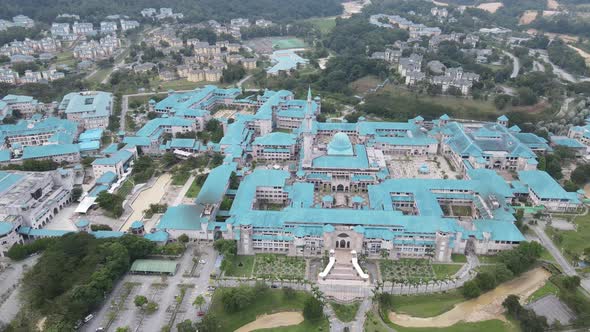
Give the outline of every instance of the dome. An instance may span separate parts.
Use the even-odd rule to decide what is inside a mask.
[[[353,155],[352,145],[348,136],[348,135],[342,132],[338,132],[340,133],[335,134],[328,146],[328,155],[345,155],[349,156]]]

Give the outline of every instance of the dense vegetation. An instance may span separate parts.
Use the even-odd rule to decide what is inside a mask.
[[[66,78],[53,81],[49,84],[35,83],[25,84],[18,86],[6,83],[0,83],[0,97],[9,94],[18,94],[32,96],[42,102],[61,101],[64,95],[73,91],[81,91],[88,90],[90,86],[87,82],[83,81],[81,75],[73,75]]]
[[[166,2],[166,6],[173,8],[174,12],[179,12],[184,14],[187,20],[195,21],[213,19],[224,21],[237,17],[264,18],[276,21],[287,21],[317,16],[330,16],[340,14],[342,8],[338,0],[301,0],[297,1],[285,0],[229,0],[225,1],[207,0],[192,1],[188,0],[171,0]],[[138,16],[141,9],[148,7],[158,8],[162,7],[162,2],[155,0],[122,1],[110,0],[76,0],[58,1],[34,0],[3,0],[2,5],[2,18],[8,19],[19,14],[27,15],[34,19],[46,22],[52,22],[58,14],[64,13],[77,14],[91,21],[98,22],[107,15],[118,14]]]
[[[112,290],[114,284],[128,269],[132,261],[145,256],[152,252],[154,244],[149,241],[139,237],[127,235],[117,239],[97,239],[86,233],[70,233],[56,240],[38,240],[46,243],[46,248],[38,263],[25,274],[23,281],[23,297],[25,304],[17,317],[6,331],[33,331],[38,318],[47,317],[44,328],[48,331],[73,331],[75,322],[96,309],[103,302],[104,296]]]
[[[562,40],[558,39],[549,44],[547,50],[549,58],[552,62],[559,66],[563,68],[570,73],[580,75],[584,75],[588,73],[588,68],[583,57],[574,50],[567,46]]]
[[[496,265],[489,269],[479,272],[474,279],[465,283],[462,289],[463,295],[467,298],[473,298],[478,296],[483,292],[493,289],[499,284],[509,280],[533,267],[537,260],[541,255],[543,248],[538,242],[524,242],[513,250],[501,252],[498,256],[500,264]]]
[[[549,327],[546,318],[542,316],[537,316],[532,309],[528,309],[522,306],[519,301],[519,297],[515,295],[509,295],[502,304],[507,312],[508,316],[518,321],[523,331],[544,331]]]

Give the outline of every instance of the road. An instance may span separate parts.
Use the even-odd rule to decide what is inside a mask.
[[[519,58],[513,55],[513,54],[503,50],[503,53],[507,56],[511,58],[513,62],[513,70],[510,76],[510,78],[515,78],[519,75],[520,69],[520,62]]]
[[[238,88],[242,89],[241,88],[244,82],[245,82],[253,76],[252,74],[248,75],[240,80],[240,81],[236,83],[237,88]]]
[[[535,225],[531,225],[531,227],[540,239],[541,243],[551,254],[555,259],[559,266],[560,265],[563,271],[567,275],[578,275],[573,267],[562,254],[560,250],[555,246],[553,242],[546,234],[544,230],[541,226]]]

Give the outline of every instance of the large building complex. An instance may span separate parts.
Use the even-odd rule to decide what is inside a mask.
[[[239,253],[248,255],[260,252],[284,253],[288,255],[319,256],[333,249],[395,259],[406,257],[431,257],[437,261],[449,261],[452,253],[493,254],[513,247],[525,239],[514,223],[514,204],[524,199],[553,211],[576,211],[581,205],[579,194],[566,192],[546,172],[536,170],[536,156],[551,149],[545,140],[533,134],[523,133],[516,126],[508,127],[508,119],[503,116],[495,122],[458,122],[445,115],[430,121],[417,117],[406,122],[370,122],[361,117],[358,123],[320,123],[314,119],[321,111],[321,100],[308,93],[307,100],[296,100],[290,91],[267,91],[255,99],[224,101],[225,105],[256,110],[251,114],[238,114],[226,128],[218,149],[225,154],[224,164],[211,171],[194,204],[170,207],[155,228],[176,237],[184,233],[195,239],[229,238],[237,240]],[[446,162],[457,172],[453,175],[436,173],[429,164]],[[229,189],[233,172],[242,178],[238,188]],[[174,108],[164,106],[179,97],[173,96],[159,105],[162,114]],[[232,200],[231,209],[221,210],[221,202]],[[507,176],[516,172],[517,181]],[[254,170],[250,168],[254,160],[258,164]],[[400,168],[412,174],[399,173]]]

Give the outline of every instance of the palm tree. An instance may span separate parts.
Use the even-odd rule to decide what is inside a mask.
[[[202,310],[202,305],[206,304],[205,303],[205,298],[201,295],[200,295],[196,297],[193,303],[193,306],[198,306],[199,308],[199,312],[203,311]]]

